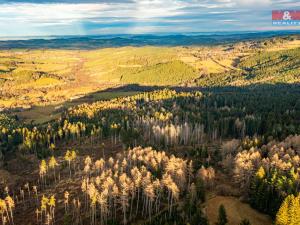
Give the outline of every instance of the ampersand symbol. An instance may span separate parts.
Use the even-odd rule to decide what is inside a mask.
[[[291,20],[291,16],[289,11],[285,11],[283,15],[283,20]]]

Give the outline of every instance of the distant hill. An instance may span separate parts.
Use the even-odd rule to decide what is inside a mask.
[[[243,32],[231,33],[227,32],[205,33],[198,34],[198,33],[182,35],[183,34],[163,35],[118,35],[96,36],[80,36],[46,37],[32,37],[32,39],[22,40],[7,40],[0,41],[0,49],[10,49],[14,48],[23,49],[37,49],[41,48],[62,49],[92,49],[112,47],[133,46],[143,46],[147,45],[156,46],[180,46],[203,45],[214,45],[219,44],[234,43],[242,41],[261,39],[296,34],[300,34],[300,31],[274,31],[270,32]]]
[[[98,91],[117,87],[138,85],[149,88],[156,86],[191,87],[242,86],[256,84],[300,83],[300,35],[279,36],[268,38],[257,38],[263,36],[275,34],[271,32],[269,33],[216,35],[207,34],[206,40],[202,37],[198,40],[199,36],[187,36],[183,35],[158,37],[150,35],[137,36],[107,37],[101,39],[86,37],[66,39],[42,40],[24,40],[24,49],[17,48],[0,50],[0,110],[13,108],[18,109],[30,108],[36,106],[53,105],[86,96]],[[173,46],[128,46],[134,40],[139,40],[134,43],[161,43],[175,45],[181,41],[187,45]],[[117,47],[93,49],[82,49],[80,47],[93,48],[99,43],[112,44],[115,42],[122,43],[126,47]],[[58,48],[42,49],[35,49],[44,44],[37,44],[40,42],[55,47],[56,41],[60,43]],[[201,40],[215,44],[208,45],[199,45],[191,46],[191,44]],[[64,49],[64,47],[73,45],[80,49]],[[21,41],[11,41],[2,43],[21,43]],[[28,43],[33,45],[32,49],[27,49]],[[238,39],[244,40],[234,43],[230,43]]]

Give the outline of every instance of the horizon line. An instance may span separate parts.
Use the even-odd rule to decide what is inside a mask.
[[[112,37],[125,36],[173,36],[177,35],[188,36],[196,36],[197,34],[201,35],[211,35],[216,34],[220,35],[225,36],[228,34],[239,34],[244,33],[242,34],[259,33],[287,33],[300,34],[300,30],[289,30],[283,29],[281,30],[248,30],[240,31],[242,30],[222,31],[208,31],[186,32],[163,32],[141,33],[128,33],[112,34],[114,33],[108,34],[84,34],[52,35],[27,35],[5,36],[1,36],[0,34],[0,41],[10,41],[27,40],[42,39],[44,40],[48,38],[49,39],[70,38],[75,37],[107,37],[114,36]]]

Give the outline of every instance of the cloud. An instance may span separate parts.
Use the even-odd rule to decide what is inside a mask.
[[[99,3],[132,3],[135,1],[129,0],[0,0],[0,4],[13,3],[24,3],[43,4],[55,4],[59,3],[72,4],[80,4]]]
[[[234,30],[257,29],[260,27],[268,27],[270,30],[271,16],[271,9],[290,8],[300,9],[298,0],[51,0],[0,0],[0,36],[23,35],[39,35],[92,34],[116,32],[122,33],[153,32],[178,32],[201,31]]]
[[[255,7],[264,5],[266,6],[271,5],[272,1],[270,0],[235,0],[234,2],[238,5],[250,7]]]

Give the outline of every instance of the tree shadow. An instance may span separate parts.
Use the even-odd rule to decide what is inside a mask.
[[[205,93],[229,95],[235,95],[237,96],[242,93],[255,94],[263,98],[265,94],[279,95],[277,96],[285,95],[287,96],[292,93],[295,94],[299,94],[299,100],[300,98],[300,83],[291,84],[283,83],[278,83],[276,84],[255,84],[244,86],[232,86],[196,87],[174,86],[157,86],[134,84],[128,84],[117,87],[112,87],[102,90],[90,93],[83,96],[78,96],[62,103],[43,106],[33,106],[29,109],[18,108],[13,110],[9,110],[8,114],[17,114],[21,120],[25,118],[33,112],[32,117],[36,118],[30,122],[36,124],[41,124],[50,122],[58,118],[65,111],[69,108],[86,103],[92,103],[98,101],[103,101],[115,98],[129,96],[137,94],[141,92],[151,92],[151,91],[167,89],[174,90],[178,92],[192,92],[199,91]]]

